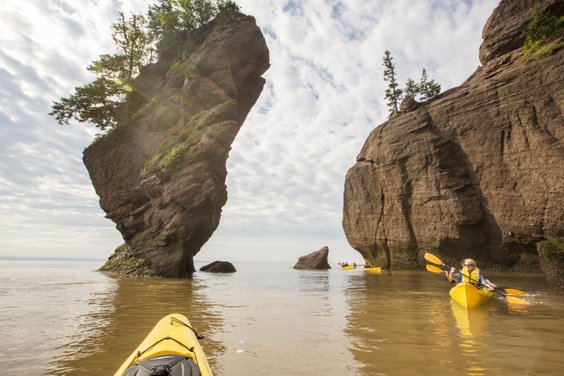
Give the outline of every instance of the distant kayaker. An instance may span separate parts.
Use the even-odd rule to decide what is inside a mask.
[[[457,272],[456,268],[452,267],[448,273],[447,272],[447,277],[450,282],[454,282],[459,283],[464,282],[484,286],[490,290],[494,290],[497,286],[484,277],[480,272],[475,260],[468,258],[463,261],[461,270]]]

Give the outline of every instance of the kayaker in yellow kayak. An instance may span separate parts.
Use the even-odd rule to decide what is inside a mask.
[[[464,282],[486,287],[490,290],[494,290],[498,287],[491,282],[482,275],[477,267],[476,261],[470,258],[468,258],[463,261],[461,270],[457,272],[456,268],[452,267],[448,273],[446,273],[448,280],[453,283],[455,282],[458,283]]]

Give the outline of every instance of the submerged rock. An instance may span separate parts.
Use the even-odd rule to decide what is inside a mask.
[[[128,250],[110,258],[102,269],[123,274],[133,273],[136,268],[132,269],[126,259],[142,266],[138,270],[165,277],[188,277],[194,272],[193,257],[218,227],[222,208],[227,201],[226,180],[226,162],[231,145],[251,108],[259,97],[265,81],[261,76],[269,67],[269,53],[264,38],[253,17],[235,13],[217,19],[192,33],[190,39],[175,46],[174,51],[168,51],[158,63],[145,67],[133,84],[134,90],[125,105],[130,115],[124,123],[86,149],[83,159],[95,189],[100,198],[100,205],[121,233]]]
[[[233,264],[227,261],[216,261],[211,263],[200,268],[199,270],[204,272],[219,273],[231,273],[236,272],[236,270]]]
[[[326,270],[331,268],[328,262],[328,256],[329,250],[327,246],[325,246],[317,251],[311,253],[305,256],[300,257],[298,261],[293,268],[303,270]]]

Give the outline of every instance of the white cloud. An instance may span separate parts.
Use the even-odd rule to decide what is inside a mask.
[[[346,172],[352,165],[369,132],[386,118],[387,112],[383,99],[382,56],[386,49],[391,50],[402,84],[409,77],[418,79],[422,68],[427,68],[430,77],[441,83],[444,90],[462,83],[478,66],[478,50],[483,26],[498,0],[456,1],[439,0],[411,1],[318,0],[296,1],[263,0],[238,0],[243,12],[254,16],[265,35],[270,51],[271,67],[265,75],[267,85],[234,142],[228,163],[228,200],[218,229],[197,259],[260,260],[291,260],[328,244],[332,260],[360,258],[346,243],[341,226],[343,184]],[[72,88],[90,80],[85,67],[101,54],[110,52],[112,47],[109,28],[120,9],[127,13],[143,11],[148,1],[137,0],[61,1],[24,1],[8,3],[0,11],[0,238],[0,255],[36,255],[106,257],[121,240],[112,222],[104,219],[81,159],[82,150],[92,139],[94,130],[82,126],[62,127],[48,116],[50,102],[70,93]]]

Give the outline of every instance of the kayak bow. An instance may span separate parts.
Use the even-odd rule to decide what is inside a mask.
[[[188,319],[180,314],[172,314],[166,316],[159,321],[147,336],[116,372],[114,376],[130,376],[135,375],[139,376],[154,375],[177,375],[193,376],[197,375],[206,376],[213,376],[205,355],[198,339],[200,338],[192,328]],[[170,373],[154,373],[160,370]]]
[[[485,289],[478,289],[475,285],[468,283],[459,283],[450,290],[449,294],[453,300],[465,308],[470,309],[477,307],[486,303],[491,300],[493,296],[493,292],[489,290]]]

